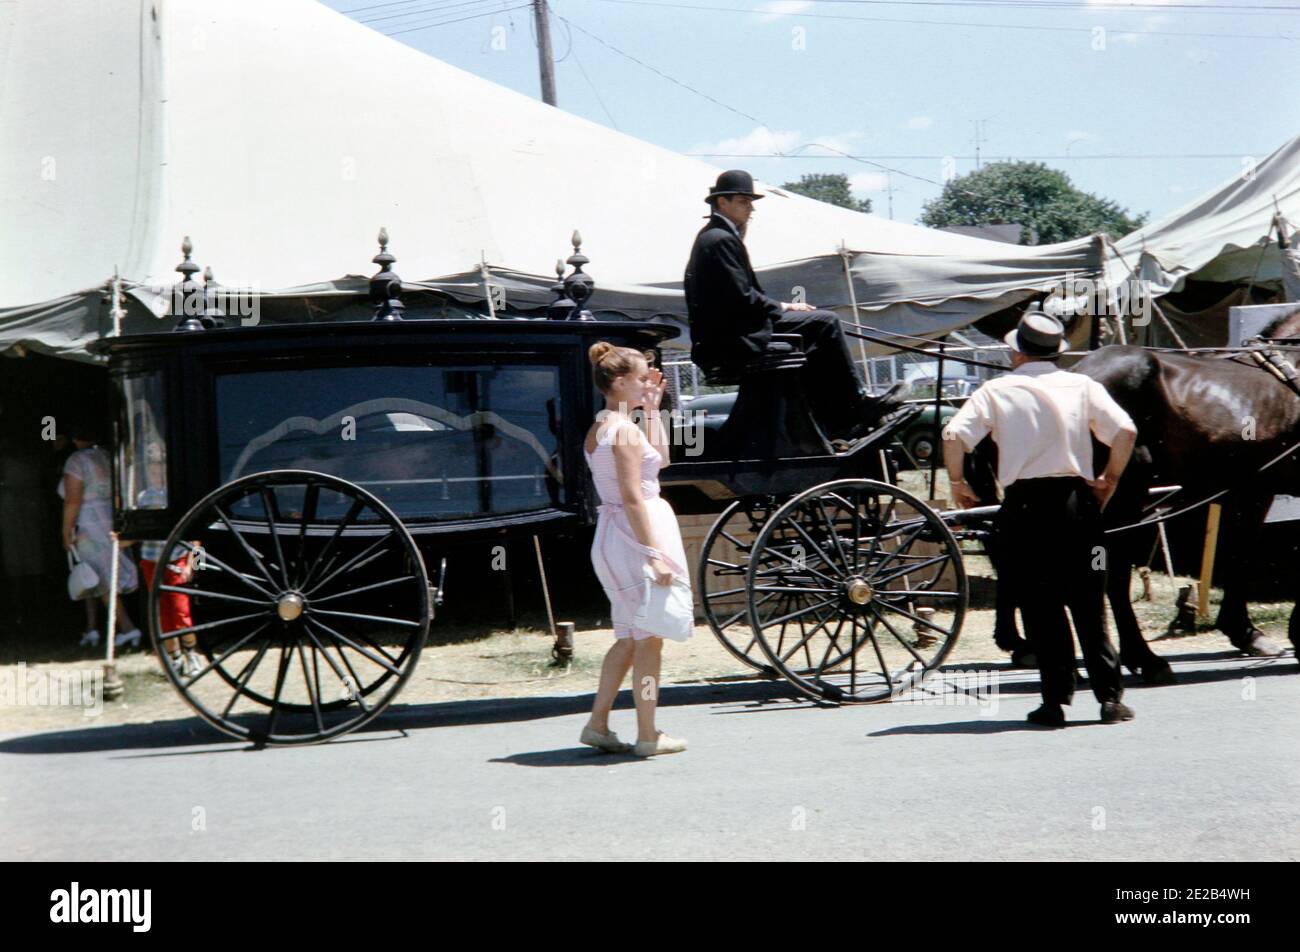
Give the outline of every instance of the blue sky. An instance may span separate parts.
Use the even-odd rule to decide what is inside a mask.
[[[891,186],[894,219],[915,223],[924,202],[938,195],[945,173],[973,170],[977,129],[984,160],[1033,158],[1065,171],[1079,187],[1156,216],[1171,211],[1262,158],[1300,129],[1300,3],[1277,0],[1160,0],[934,0],[888,3],[877,0],[550,0],[559,107],[585,118],[723,167],[747,167],[761,179],[778,184],[809,172],[844,172],[880,215],[888,215]],[[327,0],[328,5],[439,59],[533,97],[540,95],[531,8],[521,0]],[[822,145],[879,163],[842,158]],[[800,150],[801,158],[757,157]]]

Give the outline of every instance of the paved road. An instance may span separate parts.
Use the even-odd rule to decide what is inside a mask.
[[[1254,665],[1238,658],[1198,655],[1175,663],[1182,685],[1127,692],[1139,719],[1123,725],[1100,726],[1091,695],[1080,695],[1069,715],[1079,723],[1060,732],[1028,728],[1022,718],[1036,703],[1036,679],[1002,671],[997,709],[901,704],[821,710],[795,701],[780,683],[669,688],[660,725],[691,740],[690,752],[653,761],[603,755],[575,745],[590,696],[395,707],[370,731],[331,744],[301,749],[247,750],[194,720],[0,738],[0,860],[469,858],[916,859],[1300,859],[1300,668],[1294,658]],[[614,727],[630,734],[632,713],[616,710]]]

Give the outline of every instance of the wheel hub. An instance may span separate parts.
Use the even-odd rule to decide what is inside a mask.
[[[279,597],[276,608],[278,616],[285,622],[291,622],[300,617],[304,609],[305,602],[301,595],[295,592],[286,592]]]
[[[846,586],[846,595],[850,602],[860,606],[869,603],[874,597],[874,591],[869,583],[860,578],[854,578]]]

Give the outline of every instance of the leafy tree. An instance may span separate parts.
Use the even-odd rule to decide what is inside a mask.
[[[925,204],[919,222],[937,228],[964,225],[1018,223],[1022,225],[1020,244],[1028,244],[1035,233],[1040,244],[1070,240],[1099,232],[1118,238],[1142,226],[1148,215],[1130,216],[1128,210],[1114,202],[1080,190],[1074,186],[1067,175],[1042,163],[1026,162],[998,162],[949,181],[938,198]]]
[[[870,199],[857,200],[853,197],[847,175],[840,173],[831,174],[805,174],[796,182],[785,182],[780,188],[814,199],[865,213],[872,212],[872,203]]]

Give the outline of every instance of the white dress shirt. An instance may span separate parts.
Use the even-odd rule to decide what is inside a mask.
[[[1131,419],[1100,383],[1087,376],[1060,369],[1049,361],[1032,361],[981,386],[951,420],[944,431],[945,439],[958,439],[968,453],[990,432],[998,446],[998,482],[1004,488],[1021,479],[1064,477],[1095,478],[1090,433],[1109,446],[1121,430],[1134,427]]]

